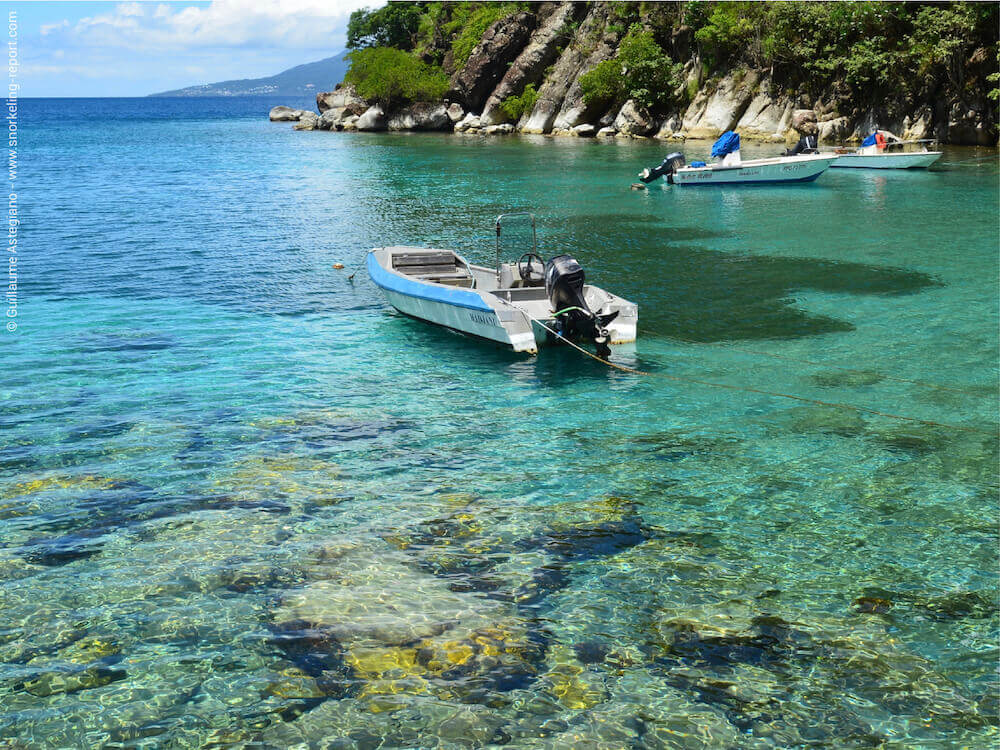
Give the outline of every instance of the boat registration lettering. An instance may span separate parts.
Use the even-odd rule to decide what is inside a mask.
[[[790,165],[785,165],[782,167],[782,171],[787,172],[800,170],[804,169],[807,165],[803,164],[792,164]]]
[[[494,315],[473,312],[469,314],[472,322],[484,325],[500,327],[495,315]]]
[[[752,176],[760,174],[760,168],[751,168],[749,169],[743,169],[738,172],[739,176]]]

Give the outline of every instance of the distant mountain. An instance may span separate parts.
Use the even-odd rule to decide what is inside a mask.
[[[232,80],[195,86],[153,94],[149,96],[164,97],[223,96],[271,95],[290,96],[311,95],[321,91],[329,91],[338,83],[342,81],[349,64],[345,58],[348,53],[344,51],[335,56],[314,62],[296,66],[273,76],[263,78]]]

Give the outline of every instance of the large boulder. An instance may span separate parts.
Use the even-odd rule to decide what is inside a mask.
[[[767,79],[760,85],[758,94],[753,97],[736,126],[741,136],[748,140],[761,140],[776,141],[783,140],[790,126],[794,104],[783,97],[772,98],[768,91],[769,87]]]
[[[683,129],[689,138],[715,138],[725,131],[734,129],[748,108],[753,99],[759,78],[758,74],[752,71],[744,74],[738,73],[727,75],[710,94],[705,89],[698,93],[685,113],[683,120]]]
[[[293,127],[294,130],[312,130],[317,129],[319,118],[317,114],[307,111],[302,113],[298,121]]]
[[[933,125],[933,112],[929,106],[924,105],[911,115],[904,118],[902,136],[904,140],[934,138]]]
[[[387,125],[385,113],[381,106],[377,105],[372,105],[360,116],[356,122],[357,129],[361,131],[378,131],[385,130]]]
[[[574,127],[571,131],[572,135],[579,137],[592,137],[596,135],[597,131],[597,127],[592,124],[584,123]]]
[[[458,103],[453,101],[447,108],[447,114],[450,120],[454,123],[462,121],[465,116],[465,109]]]
[[[454,126],[445,106],[441,103],[420,102],[408,106],[390,117],[387,123],[388,130],[428,130],[433,131],[452,130]]]
[[[504,122],[507,118],[501,106],[504,99],[520,94],[528,84],[536,83],[542,76],[543,72],[558,56],[558,43],[563,37],[565,27],[587,6],[581,3],[563,3],[558,5],[531,37],[529,42],[503,76],[500,82],[487,99],[481,116],[484,126]]]
[[[947,136],[950,143],[962,145],[969,145],[992,146],[997,142],[997,125],[984,108],[956,100],[951,106],[948,112],[947,129]]]
[[[570,129],[581,123],[591,120],[597,112],[585,102],[580,81],[581,74],[593,69],[597,64],[614,56],[618,40],[617,35],[605,35],[597,46],[586,59],[566,92],[565,97],[552,125],[553,129]]]
[[[483,129],[483,133],[486,135],[508,135],[514,133],[514,126],[508,123],[503,123],[505,124],[492,125]]]
[[[339,110],[328,109],[319,116],[316,128],[322,130],[342,130],[343,118]]]
[[[480,117],[470,112],[466,114],[464,118],[454,125],[454,131],[460,133],[472,130],[478,130],[481,126],[481,122]]]
[[[622,107],[611,125],[622,135],[637,136],[646,136],[652,134],[656,129],[656,123],[639,110],[634,100],[629,99]]]
[[[269,117],[270,121],[298,121],[306,111],[300,109],[296,109],[283,105],[279,105],[272,108],[269,113]]]
[[[678,113],[667,118],[655,134],[655,138],[663,140],[683,140],[682,123],[682,119]]]
[[[474,48],[465,66],[453,75],[447,98],[462,103],[468,110],[481,110],[486,99],[506,73],[509,66],[525,46],[534,28],[536,18],[532,13],[520,12],[497,21],[488,28],[478,45]]]
[[[350,115],[360,115],[369,107],[366,101],[358,96],[352,85],[339,84],[333,92],[321,92],[316,95],[317,108],[320,114],[324,114],[328,109],[341,110],[343,118]]]
[[[848,117],[836,117],[818,123],[818,138],[820,142],[827,143],[843,143],[850,137],[852,128]]]
[[[531,112],[523,115],[519,123],[519,129],[526,133],[547,133],[551,131],[568,94],[576,82],[583,66],[587,65],[590,55],[587,40],[602,33],[608,12],[607,6],[601,4],[588,4],[587,15],[582,22],[573,39],[565,48],[541,87],[534,107]],[[574,125],[582,123],[578,120]]]
[[[816,112],[811,109],[797,109],[792,113],[791,122],[791,127],[797,132],[802,135],[816,135],[818,132]]]

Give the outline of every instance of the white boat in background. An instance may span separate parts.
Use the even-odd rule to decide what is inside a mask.
[[[558,255],[545,262],[537,253],[534,217],[530,215],[532,232],[532,251],[526,253],[515,263],[500,263],[502,219],[518,214],[505,214],[496,219],[497,253],[496,269],[472,264],[452,250],[399,246],[371,249],[366,261],[370,277],[398,312],[468,334],[497,342],[519,352],[536,353],[540,343],[554,343],[560,339],[593,341],[598,355],[606,359],[611,353],[609,345],[629,343],[636,339],[638,306],[598,287],[584,283],[584,269],[570,255]]]
[[[852,152],[840,153],[831,166],[835,168],[900,169],[916,169],[929,167],[941,157],[942,151],[929,151],[925,145],[935,141],[927,140],[901,141],[891,136],[887,139],[881,131],[876,130],[863,141],[860,148]],[[907,146],[920,144],[920,148],[916,150],[905,150]]]
[[[749,184],[775,184],[814,181],[839,157],[835,154],[806,154],[749,160],[741,160],[739,135],[732,131],[727,131],[713,145],[712,156],[720,160],[714,163],[694,162],[686,166],[684,156],[678,152],[670,154],[658,167],[643,170],[639,175],[642,181],[648,183],[662,176],[671,184],[691,186]]]

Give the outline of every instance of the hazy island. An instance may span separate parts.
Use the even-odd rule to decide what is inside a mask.
[[[317,113],[280,107],[271,111],[272,120],[295,120],[299,130],[431,130],[491,134],[520,132],[580,136],[654,137],[663,139],[712,138],[732,128],[748,139],[784,141],[805,126],[826,142],[857,141],[879,126],[909,139],[936,138],[946,143],[992,145],[997,143],[998,51],[998,5],[969,3],[702,2],[656,3],[409,3],[401,2],[352,14],[348,30],[349,68],[334,90],[317,93]]]
[[[310,63],[299,65],[272,76],[253,79],[238,79],[192,86],[179,89],[150,94],[153,97],[243,96],[259,95],[290,96],[314,95],[330,85],[329,81],[338,81],[342,79],[349,65],[344,51],[334,56]]]

